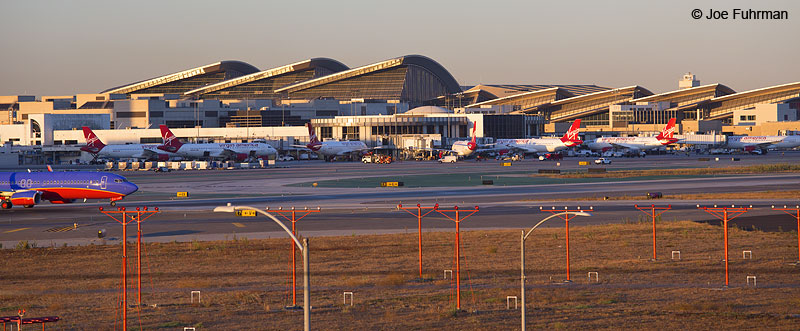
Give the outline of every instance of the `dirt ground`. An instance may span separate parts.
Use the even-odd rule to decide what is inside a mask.
[[[649,223],[570,227],[570,283],[566,283],[565,228],[537,229],[526,242],[528,327],[540,329],[757,329],[790,330],[800,326],[800,271],[796,232],[765,232],[730,229],[730,287],[724,289],[723,230],[718,226],[688,222],[666,222],[658,224],[658,260],[652,262],[652,227]],[[455,269],[454,234],[443,232],[423,233],[424,280],[419,281],[416,231],[407,234],[310,238],[312,328],[331,330],[423,330],[438,329],[477,330],[520,329],[520,310],[506,309],[506,296],[519,296],[519,230],[461,232],[462,310],[455,310],[454,280],[442,278],[444,269]],[[185,325],[208,329],[286,330],[302,328],[302,310],[283,309],[291,303],[289,239],[250,240],[232,236],[225,242],[146,244],[142,278],[144,307],[129,309],[129,328],[181,330]],[[28,317],[58,315],[62,321],[49,325],[47,329],[120,329],[121,244],[101,246],[1,249],[0,316],[15,315],[17,309],[26,308]],[[302,306],[302,264],[298,253],[298,304]],[[344,290],[354,292],[354,306],[342,305]],[[135,245],[129,247],[131,275],[136,265]],[[190,291],[201,291],[201,303],[190,303]],[[757,276],[757,287],[746,285],[746,276]],[[586,277],[590,271],[598,272],[599,283]],[[130,304],[136,303],[135,289],[127,296]],[[752,251],[752,259],[743,259],[743,250]],[[680,251],[680,260],[671,258],[671,251]],[[129,287],[135,288],[135,277],[131,277]]]

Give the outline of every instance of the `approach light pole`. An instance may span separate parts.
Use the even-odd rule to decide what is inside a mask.
[[[521,275],[521,331],[526,329],[525,286],[525,248],[524,243],[528,236],[538,227],[545,222],[553,218],[558,217],[571,215],[576,216],[583,216],[588,217],[593,215],[589,213],[581,211],[565,211],[567,212],[556,213],[541,220],[526,233],[525,230],[521,231]]]
[[[431,207],[423,207],[419,204],[416,205],[416,207],[405,207],[401,204],[397,205],[398,210],[403,210],[414,216],[418,218],[418,249],[419,271],[419,278],[421,282],[423,280],[422,263],[422,248],[421,239],[422,241],[421,222],[422,218],[426,216],[437,209],[438,209],[438,203]],[[426,212],[422,213],[422,209],[431,209]],[[416,213],[413,212],[415,209]]]
[[[748,207],[736,207],[732,204],[731,207],[717,207],[717,204],[712,207],[708,207],[697,205],[697,208],[705,211],[713,215],[723,221],[724,235],[724,250],[725,272],[725,287],[728,287],[729,283],[728,252],[728,222],[752,209],[752,204]]]
[[[559,217],[565,220],[566,236],[566,240],[565,244],[566,248],[566,273],[567,277],[566,282],[571,282],[570,275],[570,259],[569,236],[569,220],[575,216],[579,212],[586,212],[579,206],[575,209],[568,209],[568,207],[564,207],[564,209],[557,209],[553,205],[552,209],[544,209],[540,205],[540,211],[549,212],[553,214],[559,215]],[[589,211],[593,210],[593,206],[590,206]]]
[[[795,264],[800,264],[800,205],[796,205],[795,207],[788,207],[784,204],[783,208],[772,206],[772,210],[778,210],[783,211],[788,214],[792,216],[796,219],[797,223],[798,235],[798,260]]]
[[[267,212],[277,213],[285,219],[292,222],[292,233],[297,237],[296,226],[296,222],[312,213],[317,213],[321,212],[320,206],[315,209],[309,209],[308,207],[304,207],[304,209],[300,210],[293,207],[285,211],[281,206],[277,210],[271,209],[268,205],[266,208]],[[291,271],[292,279],[292,307],[297,308],[296,299],[296,246],[293,241],[291,246],[292,258],[291,257],[292,264]],[[303,214],[298,217],[297,213]],[[291,215],[291,219],[290,217],[286,215]]]
[[[639,210],[645,213],[652,218],[652,236],[653,256],[652,261],[656,261],[656,218],[665,212],[671,209],[671,204],[666,207],[656,207],[655,205],[647,206],[641,206],[635,205],[634,207]]]
[[[303,238],[302,244],[292,232],[279,220],[271,214],[263,210],[254,207],[246,206],[232,206],[229,202],[227,206],[221,206],[214,208],[214,212],[227,212],[231,213],[240,210],[252,210],[267,217],[276,223],[287,233],[302,252],[304,271],[304,308],[304,331],[310,331],[310,274],[309,263],[308,240],[307,238]]]

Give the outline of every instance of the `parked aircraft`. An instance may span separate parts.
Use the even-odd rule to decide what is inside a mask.
[[[29,209],[43,200],[47,200],[54,204],[62,204],[71,203],[79,199],[109,199],[112,205],[126,196],[138,190],[137,186],[121,176],[105,172],[0,172],[0,204],[3,209],[10,209],[14,205],[21,205]]]
[[[751,153],[756,150],[761,150],[783,148],[794,148],[800,146],[800,136],[729,136],[727,139],[726,147],[731,148],[739,148]]]
[[[249,143],[181,143],[166,125],[160,125],[162,136],[163,144],[156,147],[160,150],[176,154],[183,157],[193,159],[213,159],[217,158],[226,159],[232,159],[242,161],[251,157],[266,158],[270,155],[277,155],[277,150],[268,144],[255,142]]]
[[[175,156],[175,154],[159,150],[156,144],[119,144],[105,145],[89,127],[82,127],[87,144],[79,149],[93,155],[95,159],[100,158],[123,159],[139,159],[150,160],[167,161],[171,156]]]
[[[577,146],[584,142],[579,139],[580,123],[581,119],[576,119],[572,124],[568,131],[560,138],[539,138],[517,139],[498,139],[496,142],[496,148],[500,148],[505,147],[509,149],[526,153],[539,153],[556,152],[570,147]]]
[[[309,143],[306,145],[291,145],[294,147],[306,148],[320,155],[327,161],[329,161],[338,156],[350,155],[354,153],[359,153],[359,156],[370,149],[364,142],[360,141],[335,141],[337,140],[320,141],[317,136],[310,122],[307,126],[309,133]]]
[[[592,142],[588,143],[588,147],[592,150],[604,152],[613,148],[630,150],[635,151],[643,151],[660,147],[678,142],[680,140],[673,137],[676,119],[672,117],[658,136],[654,137],[603,137],[597,138]]]

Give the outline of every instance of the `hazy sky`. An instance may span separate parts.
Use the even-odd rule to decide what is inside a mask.
[[[70,95],[78,93],[96,93],[104,89],[223,60],[243,60],[263,70],[313,57],[330,57],[354,67],[408,54],[424,54],[447,68],[461,84],[594,84],[610,87],[641,85],[656,93],[677,89],[677,81],[687,70],[696,74],[703,84],[721,82],[738,91],[800,81],[800,1],[654,1],[632,0],[606,1],[467,1],[389,1],[367,0],[308,1],[69,1],[5,0],[0,3],[0,46],[0,95]],[[690,14],[695,7],[703,11],[743,9],[789,11],[789,20],[694,20]]]

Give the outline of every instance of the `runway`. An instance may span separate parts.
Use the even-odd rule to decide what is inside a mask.
[[[697,204],[754,205],[755,209],[746,215],[752,224],[770,223],[769,227],[790,230],[797,226],[792,218],[771,210],[768,205],[799,204],[796,200],[772,200],[767,197],[753,201],[735,200],[720,201],[644,200],[645,192],[659,191],[665,194],[794,190],[800,183],[800,174],[787,173],[636,180],[629,179],[600,182],[535,185],[383,188],[379,187],[345,188],[299,187],[297,183],[371,176],[435,174],[454,174],[517,175],[534,172],[538,168],[555,166],[552,162],[527,160],[510,167],[501,167],[498,162],[460,162],[454,165],[444,165],[428,162],[407,162],[384,165],[349,163],[299,162],[284,168],[223,171],[185,171],[168,173],[126,172],[120,173],[139,186],[141,190],[117,205],[132,208],[138,206],[159,207],[162,212],[143,224],[145,241],[223,240],[234,236],[251,238],[282,237],[279,226],[260,217],[237,217],[232,214],[211,212],[213,207],[230,203],[264,208],[321,207],[322,213],[310,215],[297,223],[298,229],[307,236],[416,232],[417,218],[396,209],[397,204],[412,205],[419,203],[429,206],[438,203],[442,206],[480,207],[480,211],[461,224],[463,229],[524,228],[546,216],[539,208],[592,207],[594,216],[575,220],[571,225],[599,224],[643,221],[646,215],[633,208],[634,204],[672,205],[673,210],[664,214],[663,220],[713,220],[711,216],[696,208]],[[98,212],[97,207],[110,208],[106,203],[78,203],[71,205],[52,205],[45,203],[30,209],[17,208],[0,211],[0,241],[4,248],[9,248],[24,240],[37,242],[38,246],[114,242],[120,239],[122,226]],[[798,162],[800,153],[772,154],[764,156],[743,156],[741,161],[698,161],[697,157],[656,156],[643,159],[614,159],[613,169],[671,168],[708,166],[715,167],[752,164]],[[434,213],[423,219],[425,231],[449,231],[454,223]],[[642,196],[642,200],[564,201],[577,198],[597,198],[610,195]],[[578,168],[578,157],[562,161],[561,169]],[[190,191],[189,199],[177,199],[174,194],[179,191]],[[97,231],[106,229],[106,239],[97,239]],[[563,222],[551,222],[546,226],[563,227]],[[128,232],[135,234],[135,225]]]

